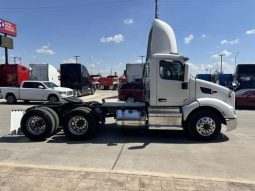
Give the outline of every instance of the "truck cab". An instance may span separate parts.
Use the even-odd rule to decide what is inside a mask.
[[[220,131],[221,126],[216,124],[222,123],[226,125],[228,130],[236,129],[237,123],[235,112],[235,95],[233,91],[213,83],[193,78],[190,74],[190,66],[187,62],[188,58],[178,54],[174,32],[170,26],[162,21],[155,19],[150,33],[147,54],[147,61],[145,65],[144,74],[145,100],[148,106],[149,125],[153,128],[159,129],[163,127],[180,126],[189,130],[191,134],[195,134],[195,136],[206,139],[217,134],[215,130]],[[219,128],[215,126],[220,126]]]

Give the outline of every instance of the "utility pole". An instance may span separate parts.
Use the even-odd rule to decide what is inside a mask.
[[[14,56],[13,58],[14,60],[14,64],[16,64],[16,58],[18,57]]]
[[[236,59],[239,53],[239,50],[235,55],[235,69],[236,67],[236,63],[237,65]]]
[[[76,65],[78,62],[78,57],[81,57],[79,56],[74,56],[76,60]]]
[[[158,0],[155,0],[155,19],[158,19]]]
[[[143,58],[146,56],[138,56],[141,57],[142,61],[142,65],[144,63],[143,60]]]
[[[226,56],[223,54],[218,55],[220,56],[221,61],[220,74],[222,74],[222,68],[223,56]]]
[[[22,58],[18,58],[19,59],[19,63],[21,66],[21,62]]]
[[[8,48],[5,47],[4,50],[5,48],[5,64],[9,64],[8,57]],[[4,34],[5,37],[8,37],[6,36],[8,35]]]

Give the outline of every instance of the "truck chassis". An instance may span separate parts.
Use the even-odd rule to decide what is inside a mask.
[[[98,129],[104,124],[107,117],[115,117],[117,125],[123,128],[148,128],[149,125],[153,129],[160,129],[157,124],[161,124],[160,127],[169,127],[168,123],[171,123],[170,127],[181,127],[193,138],[199,140],[210,140],[216,137],[221,132],[221,124],[222,122],[219,116],[208,113],[208,116],[202,116],[189,119],[189,123],[182,121],[178,122],[181,116],[176,113],[168,114],[179,108],[164,108],[163,110],[159,108],[151,108],[145,103],[106,102],[101,103],[93,101],[89,102],[82,102],[82,100],[75,98],[65,98],[63,101],[51,104],[46,102],[38,106],[34,106],[27,109],[21,120],[21,130],[25,136],[34,141],[42,141],[57,133],[63,129],[66,136],[72,140],[85,140],[95,135]],[[200,127],[195,127],[198,123]],[[167,111],[168,115],[163,112]]]

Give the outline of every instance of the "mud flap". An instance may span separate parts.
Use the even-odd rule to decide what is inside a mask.
[[[22,132],[20,127],[20,123],[23,116],[25,112],[25,110],[12,110],[11,113],[10,131],[10,135],[22,135]]]

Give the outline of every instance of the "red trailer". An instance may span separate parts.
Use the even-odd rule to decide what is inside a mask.
[[[21,82],[27,80],[29,80],[29,68],[26,67],[19,64],[1,64],[0,67],[0,87],[5,87],[9,86],[12,87],[16,87],[20,86]]]
[[[99,80],[100,84],[103,89],[117,89],[117,88],[119,85],[119,81],[118,76],[110,75],[106,77],[101,77]]]

